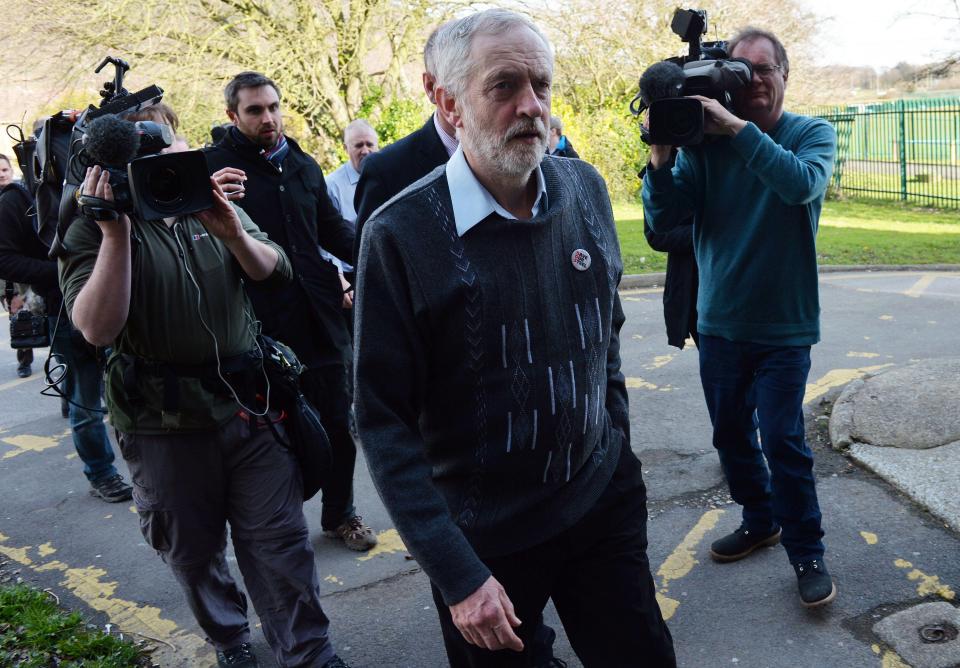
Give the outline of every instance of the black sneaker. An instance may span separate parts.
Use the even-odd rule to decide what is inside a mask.
[[[798,588],[803,606],[810,608],[816,607],[830,603],[836,598],[837,589],[822,560],[817,559],[811,561],[794,564],[798,580]]]
[[[259,668],[259,663],[252,651],[250,643],[243,643],[238,646],[221,651],[216,652],[218,668]]]
[[[132,487],[124,482],[120,474],[116,474],[91,484],[92,488],[90,494],[98,497],[105,501],[112,503],[127,501],[132,498]]]
[[[19,378],[26,378],[32,375],[32,365],[29,363],[20,363],[17,368],[17,374]]]
[[[324,664],[322,668],[352,668],[338,656],[334,655],[331,659]]]
[[[771,532],[766,532],[762,534],[758,534],[742,526],[734,532],[712,543],[710,551],[711,558],[719,562],[732,562],[744,558],[757,549],[775,545],[780,542],[781,530],[778,526]]]

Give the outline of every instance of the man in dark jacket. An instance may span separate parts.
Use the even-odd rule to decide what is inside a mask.
[[[293,265],[294,281],[281,287],[248,284],[246,288],[265,333],[289,345],[308,368],[303,377],[305,393],[318,408],[332,446],[333,464],[323,491],[322,527],[327,536],[340,539],[351,549],[362,551],[372,548],[377,542],[372,530],[356,515],[353,503],[353,479],[356,449],[349,427],[349,401],[346,383],[346,363],[351,353],[350,337],[341,312],[343,291],[336,266],[320,257],[319,246],[349,263],[352,258],[354,236],[352,226],[343,219],[330,200],[320,166],[283,132],[279,90],[273,81],[260,73],[242,72],[225,87],[227,113],[233,123],[221,141],[206,152],[210,172],[232,167],[237,181],[224,188],[268,236],[285,250]]]
[[[648,243],[653,250],[667,253],[667,263],[663,299],[663,308],[668,344],[682,350],[688,338],[692,339],[696,345],[698,340],[697,325],[697,297],[699,277],[693,243],[693,219],[691,215],[685,222],[673,229],[663,232],[654,232],[644,217],[644,233]],[[645,166],[639,176],[643,180],[646,170]]]
[[[38,234],[34,217],[31,213],[33,198],[20,183],[12,183],[0,192],[0,275],[12,281],[30,285],[44,300],[49,318],[53,353],[66,368],[63,386],[64,394],[70,402],[69,415],[74,446],[84,466],[84,472],[91,486],[91,494],[108,502],[121,502],[131,499],[132,489],[124,480],[113,464],[115,456],[104,426],[101,405],[102,371],[94,350],[72,326],[66,317],[58,317],[62,301],[57,274],[57,262],[48,258],[49,246]],[[45,228],[52,236],[53,228]]]
[[[29,377],[32,373],[33,353],[32,348],[21,348],[16,351],[18,364],[17,375],[21,378]],[[14,183],[14,174],[11,161],[8,156],[0,153],[0,190]],[[6,279],[5,292],[5,304],[12,316],[20,307],[21,296],[15,294],[13,283],[10,279]]]
[[[439,165],[445,164],[458,146],[455,130],[441,114],[435,112],[421,128],[374,154],[369,155],[363,162],[360,178],[355,193],[354,204],[357,216],[354,257],[358,257],[362,230],[367,219],[384,203],[408,186],[428,174]],[[432,32],[425,45],[422,80],[425,93],[432,104],[436,104],[434,91],[436,82],[435,69],[436,41],[443,25]]]

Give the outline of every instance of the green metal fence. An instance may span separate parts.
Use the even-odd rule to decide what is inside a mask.
[[[884,199],[893,199],[925,205],[960,208],[960,98],[905,100],[860,105],[807,107],[790,111],[824,118],[834,125],[838,136],[838,148],[832,183],[834,189],[847,195]]]

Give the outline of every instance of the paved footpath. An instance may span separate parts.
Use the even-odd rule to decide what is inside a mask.
[[[958,603],[955,593],[960,587],[960,536],[884,482],[826,446],[828,403],[846,382],[876,370],[906,365],[918,359],[956,357],[960,352],[960,273],[889,272],[821,275],[823,342],[814,348],[808,391],[808,434],[815,449],[829,565],[839,585],[839,597],[833,605],[813,613],[799,606],[793,573],[781,548],[769,549],[737,564],[718,565],[706,557],[709,542],[738,526],[738,512],[730,503],[710,440],[709,424],[700,388],[695,348],[680,351],[666,346],[661,315],[661,292],[656,288],[623,293],[627,322],[623,335],[624,368],[631,391],[632,443],[643,462],[650,496],[650,554],[663,610],[673,633],[681,667],[896,667],[905,665],[871,629],[886,616],[926,602]],[[139,534],[137,518],[130,504],[109,505],[90,497],[56,400],[40,397],[41,379],[16,379],[14,353],[6,346],[7,319],[0,318],[0,558],[2,572],[19,569],[21,576],[55,592],[65,605],[85,610],[96,623],[159,640],[155,660],[161,666],[209,666],[214,664],[169,572]],[[352,553],[319,535],[319,501],[307,503],[327,613],[339,653],[357,668],[377,666],[426,667],[445,666],[436,615],[424,575],[409,557],[381,506],[361,460],[357,475],[357,505],[364,519],[380,532],[380,545],[369,554]],[[573,666],[580,666],[562,635],[556,653]],[[255,644],[265,666],[274,664],[258,631]],[[624,664],[643,666],[642,656]]]

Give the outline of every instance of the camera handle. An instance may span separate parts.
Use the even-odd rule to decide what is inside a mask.
[[[99,93],[102,99],[100,106],[102,107],[114,99],[129,94],[127,90],[123,88],[123,80],[126,73],[130,68],[130,65],[122,59],[107,56],[98,66],[94,72],[98,74],[105,67],[110,64],[115,67],[114,79],[104,83],[104,88]]]

